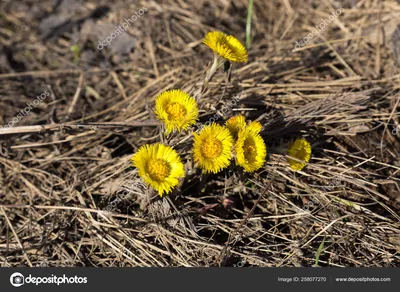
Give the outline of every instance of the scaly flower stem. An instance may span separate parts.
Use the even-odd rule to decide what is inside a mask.
[[[198,98],[199,99],[201,98],[205,91],[208,85],[212,78],[220,67],[224,64],[225,60],[224,58],[216,54],[214,54],[214,57],[213,62],[211,66],[207,71],[205,79],[201,88],[200,95]]]

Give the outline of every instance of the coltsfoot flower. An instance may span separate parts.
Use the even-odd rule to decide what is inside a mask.
[[[288,152],[288,161],[292,170],[297,171],[302,170],[306,165],[309,161],[311,157],[311,147],[310,143],[306,140],[302,138],[297,138],[293,144],[289,147]],[[296,159],[289,158],[292,157]]]
[[[262,124],[257,121],[253,121],[249,123],[248,128],[248,129],[254,133],[258,134],[260,133],[262,129]]]
[[[162,197],[164,193],[169,193],[179,182],[179,178],[183,178],[185,173],[184,166],[177,152],[170,147],[159,143],[150,145],[148,144],[141,147],[138,150],[131,159],[132,163],[138,170],[139,175],[143,180],[146,183],[155,189],[159,194]]]
[[[240,43],[241,42],[232,35],[228,35],[222,32],[217,31],[213,31],[208,33],[203,39],[203,43],[213,50],[216,54],[227,60],[234,62],[248,62],[248,54],[244,46]]]
[[[259,127],[255,126],[249,126],[239,131],[237,140],[235,144],[236,163],[244,168],[245,172],[253,172],[257,170],[263,166],[265,162],[267,151],[265,143],[263,139],[256,130]]]
[[[179,89],[177,90],[169,90],[164,92],[157,96],[156,100],[155,109],[155,113],[158,119],[162,121],[165,125],[167,134],[168,134],[175,130],[179,131],[188,129],[191,126],[195,124],[198,117],[198,107],[195,99],[186,93]]]
[[[200,167],[206,172],[216,173],[230,165],[231,155],[231,149],[233,145],[233,139],[228,129],[225,127],[212,123],[211,125],[203,128],[199,134],[194,133],[194,142],[193,149],[195,162],[198,162]]]
[[[238,115],[228,119],[225,124],[231,133],[234,139],[235,138],[236,139],[239,131],[247,127],[250,131],[256,134],[260,133],[262,129],[262,124],[257,121],[253,121],[249,122],[246,126],[246,122],[244,116],[240,115]]]
[[[208,84],[214,75],[220,67],[228,62],[248,62],[248,54],[244,46],[240,42],[240,41],[231,35],[226,34],[218,31],[214,31],[207,33],[203,40],[203,43],[214,51],[214,58],[213,62],[211,66],[208,70],[204,81],[202,90],[207,87]]]
[[[246,124],[244,116],[240,115],[238,115],[228,119],[225,124],[227,128],[230,132],[233,138],[236,138],[239,131],[247,126],[246,125]]]

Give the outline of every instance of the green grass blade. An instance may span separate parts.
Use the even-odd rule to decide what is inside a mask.
[[[253,0],[249,0],[248,9],[247,21],[246,26],[246,49],[249,50],[251,43],[251,26],[253,11]]]
[[[318,267],[319,258],[322,251],[323,250],[326,237],[325,236],[319,247],[316,253],[315,266]]]

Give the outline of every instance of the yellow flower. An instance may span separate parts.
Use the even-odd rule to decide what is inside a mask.
[[[239,131],[239,130],[243,129],[246,125],[245,119],[242,115],[238,115],[228,119],[225,124],[228,129],[230,132],[233,138],[236,138]]]
[[[186,93],[179,89],[177,90],[172,90],[166,91],[157,96],[156,100],[155,109],[155,113],[159,120],[161,120],[165,125],[167,134],[171,133],[172,131],[176,130],[180,131],[182,129],[186,130],[189,127],[195,123],[198,117],[198,107],[195,99]]]
[[[248,62],[248,55],[246,50],[244,46],[236,38],[231,35],[227,35],[224,33],[216,31],[210,32],[203,38],[203,43],[213,50],[217,54],[222,57],[230,61],[237,62]]]
[[[293,144],[289,147],[288,152],[288,161],[292,170],[296,171],[301,170],[304,168],[309,161],[311,156],[311,147],[310,143],[306,140],[301,138],[297,138]],[[289,158],[292,157],[297,159],[297,160]],[[299,160],[301,161],[296,161]]]
[[[257,121],[253,121],[249,123],[248,128],[249,130],[254,132],[254,133],[258,134],[260,133],[262,129],[262,124]]]
[[[206,172],[216,173],[230,165],[231,155],[231,150],[233,143],[233,139],[228,129],[222,126],[212,123],[211,125],[203,128],[199,134],[194,133],[194,142],[193,149],[195,162],[199,162],[199,166]]]
[[[245,172],[252,172],[257,170],[262,167],[265,162],[267,151],[265,143],[262,137],[249,126],[239,131],[237,140],[235,144],[236,163],[244,168]]]
[[[139,175],[144,181],[155,189],[162,198],[163,192],[168,193],[179,183],[178,179],[184,177],[184,166],[177,152],[170,147],[159,143],[150,145],[148,144],[141,147],[138,150],[131,159],[133,165],[138,169]]]

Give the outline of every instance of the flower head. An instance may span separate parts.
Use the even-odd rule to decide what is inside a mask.
[[[227,35],[224,33],[216,31],[210,32],[203,38],[203,43],[213,50],[216,54],[230,61],[237,62],[248,62],[248,55],[246,50],[244,46],[236,38],[231,35]]]
[[[267,151],[265,143],[262,137],[250,127],[247,127],[239,131],[237,140],[235,144],[236,162],[239,165],[243,167],[246,172],[252,172],[257,170],[262,167],[265,162]]]
[[[246,125],[245,119],[242,115],[238,115],[228,119],[225,124],[228,129],[230,132],[233,138],[236,138],[239,131],[239,130],[243,129]]]
[[[133,156],[131,160],[134,166],[138,169],[139,175],[144,181],[155,189],[162,198],[163,192],[168,193],[179,183],[178,179],[184,176],[184,166],[177,152],[172,148],[162,144],[158,143],[150,145],[148,144],[141,147],[139,149]]]
[[[204,127],[199,134],[194,133],[194,143],[193,148],[194,156],[194,160],[199,163],[200,167],[206,172],[216,173],[230,165],[231,154],[231,150],[233,143],[233,139],[228,129],[214,123],[209,126]]]
[[[172,90],[166,91],[157,96],[156,100],[155,111],[156,116],[165,124],[167,133],[171,133],[173,130],[177,130],[186,129],[195,123],[198,117],[198,108],[195,99],[186,93],[179,89],[177,90]]]
[[[253,121],[249,123],[248,128],[251,131],[257,134],[259,134],[260,133],[262,129],[262,124],[257,121]]]
[[[306,140],[301,138],[297,138],[293,144],[289,147],[288,152],[288,161],[290,165],[290,166],[294,171],[298,171],[303,169],[309,161],[311,156],[311,147],[310,143]],[[296,159],[289,158],[292,157]]]

